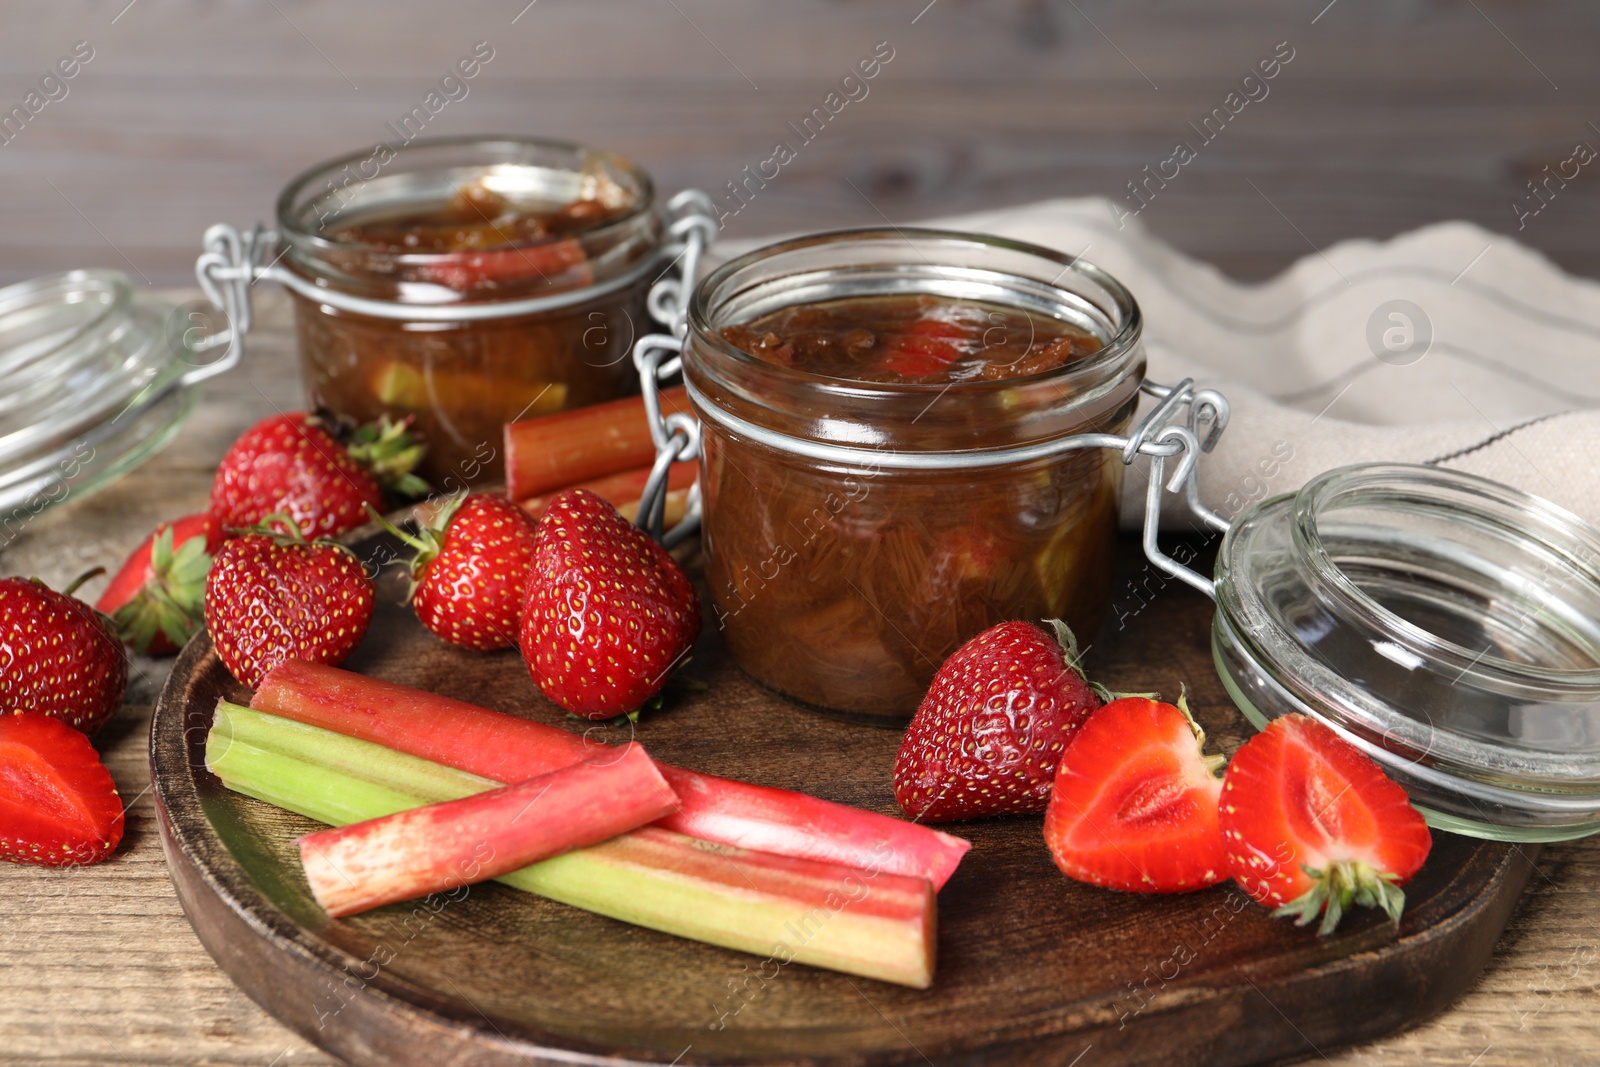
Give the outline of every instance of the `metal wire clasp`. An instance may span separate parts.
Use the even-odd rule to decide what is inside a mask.
[[[700,488],[698,479],[691,490],[686,516],[669,531],[664,529],[668,476],[673,463],[698,459],[702,440],[699,421],[683,413],[662,414],[659,392],[661,385],[681,372],[690,300],[701,257],[715,239],[717,228],[714,205],[708,194],[698,190],[682,190],[666,205],[668,233],[672,241],[682,241],[682,250],[650,289],[647,304],[651,314],[668,332],[647,334],[636,341],[632,355],[638,372],[647,420],[658,453],[642,493],[636,524],[670,548],[694,533],[700,524]]]
[[[243,351],[243,337],[251,329],[251,305],[249,288],[263,268],[261,262],[266,250],[276,245],[276,232],[264,230],[259,223],[243,234],[233,225],[220,223],[207,228],[203,238],[203,252],[197,259],[195,269],[198,284],[209,301],[224,312],[226,328],[196,344],[196,350],[207,351],[225,344],[228,348],[220,359],[196,367],[184,375],[184,384],[190,385],[228,371],[238,364]]]
[[[1170,388],[1146,381],[1141,389],[1159,401],[1122,444],[1122,462],[1130,465],[1137,454],[1149,455],[1150,461],[1142,542],[1147,559],[1160,570],[1187,583],[1215,600],[1215,582],[1163,553],[1157,541],[1164,494],[1183,492],[1190,508],[1204,523],[1221,532],[1228,531],[1230,523],[1200,500],[1198,485],[1198,455],[1213,450],[1228,422],[1230,408],[1225,397],[1214,389],[1194,389],[1192,379],[1185,379]],[[1177,464],[1170,477],[1165,477],[1169,460]]]

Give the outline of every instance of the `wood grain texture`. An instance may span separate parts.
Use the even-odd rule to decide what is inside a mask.
[[[151,705],[171,663],[138,659],[126,707],[99,739],[114,777],[130,802],[128,835],[119,854],[103,866],[60,873],[0,864],[0,1064],[111,1067],[118,1064],[247,1067],[336,1062],[272,1020],[224,976],[199,944],[178,905],[157,841],[148,772],[148,727]],[[1470,992],[1434,1019],[1411,1031],[1327,1057],[1343,1067],[1386,1067],[1600,1063],[1600,1043],[1593,1025],[1600,999],[1600,844],[1590,840],[1547,846],[1538,856],[1528,888],[1486,971]],[[214,465],[242,426],[299,400],[286,300],[269,290],[260,295],[260,325],[241,370],[208,386],[207,400],[171,447],[135,474],[92,496],[68,502],[39,516],[0,557],[0,570],[64,582],[92,563],[117,563],[161,517],[204,507]],[[1141,566],[1118,581],[1105,637],[1115,637],[1120,620],[1162,610],[1179,587]],[[1183,680],[1167,648],[1124,649],[1120,654],[1158,687],[1171,688]],[[1200,648],[1205,628],[1197,622],[1169,640]]]
[[[1281,40],[1295,49],[1295,59],[1142,214],[1157,235],[1236,274],[1258,278],[1338,239],[1386,236],[1440,219],[1466,218],[1525,241],[1577,272],[1599,276],[1600,181],[1590,165],[1520,231],[1511,207],[1542,168],[1568,158],[1576,141],[1596,143],[1600,9],[1577,0],[1531,4],[1429,0],[1240,0],[1204,5],[1098,0],[825,0],[757,6],[730,0],[620,0],[600,7],[562,0],[314,4],[305,0],[214,5],[192,0],[138,0],[133,5],[21,0],[7,5],[0,41],[0,101],[9,109],[77,39],[97,50],[64,99],[49,104],[0,154],[0,280],[71,266],[114,265],[158,285],[184,284],[205,226],[266,218],[287,179],[311,163],[379,140],[478,39],[496,52],[466,97],[429,120],[428,133],[512,132],[577,138],[615,148],[646,164],[666,191],[694,185],[716,191],[757,161],[879,40],[897,50],[863,101],[851,104],[729,224],[730,236],[752,236],[839,224],[881,224],[1063,195],[1125,196],[1127,183],[1161,160]]]
[[[116,266],[156,285],[187,284],[200,233],[210,222],[264,219],[287,177],[309,163],[378,138],[475,39],[491,40],[499,51],[470,98],[434,120],[441,134],[493,130],[583,137],[636,155],[665,187],[721,187],[877,39],[901,49],[866,101],[850,110],[729,226],[738,237],[845,224],[897,221],[1054,195],[1115,195],[1279,39],[1300,49],[1268,100],[1252,107],[1142,215],[1159,235],[1239,276],[1262,277],[1318,246],[1349,236],[1381,237],[1440,218],[1466,217],[1545,251],[1569,270],[1600,276],[1598,183],[1588,169],[1519,233],[1510,206],[1533,176],[1594,133],[1600,9],[1576,0],[1544,3],[1340,0],[1335,5],[1241,0],[1207,6],[1079,0],[941,0],[912,25],[926,1],[764,5],[646,0],[600,5],[540,0],[512,25],[525,2],[273,4],[140,0],[133,6],[21,0],[0,13],[0,102],[9,108],[76,39],[93,41],[97,58],[0,156],[0,282],[73,266]],[[325,1065],[334,1062],[272,1021],[218,972],[182,917],[159,855],[147,786],[145,728],[166,664],[139,660],[127,707],[100,742],[131,809],[127,845],[108,866],[76,872],[0,868],[0,1063],[72,1067],[115,1064]],[[1360,1067],[1600,1063],[1600,843],[1549,845],[1491,965],[1470,994],[1418,1029],[1327,1058]],[[160,519],[204,506],[214,463],[247,422],[300,402],[284,304],[266,293],[247,366],[220,382],[171,448],[121,484],[43,514],[0,557],[0,571],[67,580],[93,562],[113,566]],[[1122,611],[1163,603],[1171,587],[1137,573],[1117,592]],[[718,48],[761,86],[753,91]]]
[[[553,1066],[560,1063],[799,1064],[809,1067],[886,1067],[924,1063],[1067,1066],[1092,1052],[1094,1064],[1239,1065],[1273,1062],[1379,1035],[1439,1011],[1476,978],[1530,874],[1529,855],[1510,846],[1436,834],[1434,853],[1407,891],[1407,910],[1397,931],[1377,913],[1355,914],[1329,939],[1275,920],[1230,885],[1168,898],[1109,892],[1063,879],[1049,860],[1035,815],[952,825],[975,846],[940,896],[939,971],[931,991],[915,991],[796,965],[769,973],[759,958],[637,929],[494,885],[476,886],[457,902],[400,905],[333,922],[310,899],[293,840],[318,825],[229,791],[204,769],[204,740],[217,700],[247,698],[201,637],[184,650],[158,702],[150,747],[162,841],[185,910],[213,955],[259,1003],[306,1037],[362,1067]],[[667,762],[894,813],[889,781],[899,732],[827,719],[768,694],[739,672],[712,627],[697,642],[691,670],[708,689],[670,694],[666,708],[599,740],[633,738]],[[516,651],[476,654],[438,642],[402,603],[403,577],[382,575],[374,622],[346,668],[561,725],[567,716],[535,690]],[[1189,703],[1215,745],[1232,752],[1250,732],[1210,668],[1205,633],[1211,603],[1187,588],[1094,644],[1092,673],[1115,691],[1188,682]],[[355,543],[364,561],[394,558],[396,539],[374,529]],[[1124,538],[1118,561],[1124,576],[1143,567],[1137,538]],[[1153,671],[1147,649],[1169,647],[1168,661]]]

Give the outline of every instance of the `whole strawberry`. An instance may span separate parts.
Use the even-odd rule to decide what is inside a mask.
[[[1010,622],[997,625],[971,639],[943,663],[908,728],[894,764],[893,788],[902,811],[919,821],[940,822],[1007,813],[1028,813],[1045,811],[1058,764],[1078,727],[1103,701],[1081,674],[1075,641],[1066,625],[1052,619],[1053,635],[1031,622]]]
[[[693,588],[678,564],[659,543],[621,517],[611,505],[587,490],[575,489],[558,494],[539,523],[520,631],[520,645],[534,681],[545,694],[573,714],[600,720],[635,711],[661,689],[670,673],[688,653],[700,628],[699,606]]]
[[[113,852],[122,838],[125,818],[123,806],[112,779],[85,735],[53,717],[31,712],[0,714],[0,833],[0,860],[56,867],[98,863]]]
[[[337,440],[320,421],[301,412],[270,417],[254,425],[233,444],[219,465],[212,487],[211,510],[228,529],[257,526],[272,514],[288,514],[307,537],[333,537],[365,524],[368,505],[382,509],[385,488],[402,495],[418,495],[427,488],[411,471],[422,456],[422,447],[412,442],[403,424],[392,424],[385,420],[357,431],[348,448]]]
[[[379,519],[394,534],[418,551],[411,564],[412,582],[411,601],[422,625],[450,644],[485,651],[516,645],[536,539],[537,523],[524,509],[504,497],[475,494],[451,498],[426,521],[417,537],[409,536]]]
[[[1226,771],[1219,808],[1219,820],[1230,870],[1239,887],[1254,899],[1302,926],[1321,916],[1318,934],[1330,934],[1351,904],[1381,908],[1397,922],[1404,907],[1403,887],[1422,866],[1431,848],[1431,835],[1421,814],[1412,806],[1404,789],[1386,777],[1378,765],[1319,721],[1299,714],[1278,718],[1238,750]]]
[[[55,592],[37,580],[17,577],[0,579],[0,711],[37,712],[52,716],[91,736],[119,709],[127,684],[127,660],[121,645],[103,616],[70,593],[97,570],[73,583],[65,592]]]
[[[364,635],[374,609],[374,584],[354,555],[346,548],[329,541],[306,542],[287,516],[268,516],[285,533],[258,526],[227,542],[216,556],[206,585],[203,613],[217,654],[233,676],[253,689],[268,670],[290,659],[333,665],[343,662]]]
[[[124,562],[96,603],[96,609],[111,618],[115,633],[138,652],[157,656],[176,652],[203,624],[203,592],[212,559],[223,540],[221,525],[209,511],[161,524]]]

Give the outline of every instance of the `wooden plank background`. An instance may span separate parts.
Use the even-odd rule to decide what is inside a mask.
[[[1434,220],[1462,217],[1519,237],[1576,272],[1600,276],[1598,164],[1586,168],[1519,232],[1513,208],[1534,176],[1568,158],[1579,140],[1600,145],[1600,12],[1582,0],[1542,3],[1453,0],[1239,0],[1221,4],[1084,0],[914,0],[745,4],[723,0],[571,0],[348,3],[10,0],[0,14],[0,109],[8,110],[74,41],[89,41],[95,57],[0,153],[0,281],[87,264],[119,266],[156,285],[184,284],[205,226],[267,218],[285,181],[313,162],[375,143],[480,39],[496,51],[466,96],[429,122],[430,135],[504,131],[581,139],[614,148],[644,163],[667,191],[695,184],[715,191],[757,161],[878,41],[890,41],[895,60],[728,228],[736,236],[921,217],[1060,195],[1121,196],[1281,40],[1295,49],[1295,59],[1142,215],[1158,235],[1238,276],[1263,277],[1316,247],[1347,237],[1385,237]]]
[[[496,52],[467,95],[430,120],[428,133],[530,132],[593,141],[637,158],[668,192],[694,184],[714,191],[762,158],[854,62],[888,40],[896,58],[729,226],[730,237],[894,221],[1062,195],[1119,195],[1282,40],[1294,47],[1295,60],[1141,215],[1158,236],[1238,277],[1264,278],[1312,249],[1348,237],[1382,238],[1438,219],[1467,218],[1542,250],[1570,271],[1600,276],[1600,183],[1591,164],[1519,232],[1512,205],[1582,140],[1600,146],[1600,8],[1585,3],[1484,0],[1233,0],[1220,4],[1091,0],[807,0],[779,5],[696,0],[373,2],[119,0],[103,3],[16,0],[0,8],[0,114],[10,110],[77,41],[89,41],[95,56],[0,152],[0,283],[72,266],[117,266],[148,287],[186,286],[201,232],[210,222],[267,219],[279,188],[309,163],[376,142],[480,39]],[[322,1064],[330,1061],[263,1015],[216,970],[190,933],[169,888],[154,831],[142,735],[163,666],[141,660],[125,711],[104,738],[110,765],[131,806],[127,848],[107,867],[66,872],[0,868],[0,1064]],[[1600,848],[1578,842],[1544,850],[1533,885],[1479,988],[1446,1014],[1405,1035],[1330,1058],[1348,1065],[1600,1063],[1594,1018],[1600,1006]],[[0,570],[62,581],[92,563],[114,564],[158,519],[203,506],[214,463],[245,423],[299,400],[282,300],[267,295],[246,368],[218,384],[173,447],[123,483],[40,516],[0,559]]]

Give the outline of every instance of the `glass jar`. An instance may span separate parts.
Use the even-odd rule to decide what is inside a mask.
[[[1258,728],[1283,714],[1302,713],[1321,719],[1377,761],[1438,827],[1482,837],[1528,841],[1565,839],[1600,831],[1600,532],[1555,504],[1480,477],[1424,466],[1368,465],[1336,469],[1313,479],[1296,493],[1267,500],[1232,525],[1217,558],[1213,649],[1220,674],[1238,705]]]
[[[360,424],[382,415],[411,418],[429,447],[420,473],[431,483],[445,488],[503,479],[502,432],[508,421],[616,398],[636,382],[628,357],[636,334],[647,331],[646,291],[661,266],[663,228],[649,175],[622,157],[580,145],[536,139],[421,139],[396,150],[384,146],[315,166],[290,183],[277,202],[277,238],[285,270],[273,273],[292,290],[300,356],[310,406]],[[486,191],[519,209],[546,210],[579,200],[595,200],[611,212],[590,228],[465,250],[402,252],[349,238],[348,228],[442,211],[468,188]]]
[[[928,230],[865,230],[822,234],[768,246],[725,264],[699,284],[691,303],[682,369],[702,429],[701,482],[706,570],[716,621],[736,662],[759,683],[794,700],[851,718],[898,723],[913,714],[939,664],[968,638],[1005,619],[1062,617],[1087,641],[1108,605],[1122,457],[1104,447],[1085,447],[1085,434],[1118,434],[1130,423],[1146,367],[1138,306],[1121,284],[1088,263],[1038,247],[992,237]],[[761,361],[722,340],[720,330],[793,306],[843,298],[915,293],[985,303],[1076,326],[1102,342],[1099,351],[1055,370],[1011,379],[938,385],[845,380]]]
[[[0,287],[0,551],[12,542],[32,518],[48,506],[91,491],[144,461],[170,440],[194,408],[198,382],[221,369],[188,343],[198,334],[174,308],[137,296],[127,275],[111,270],[75,270]]]

